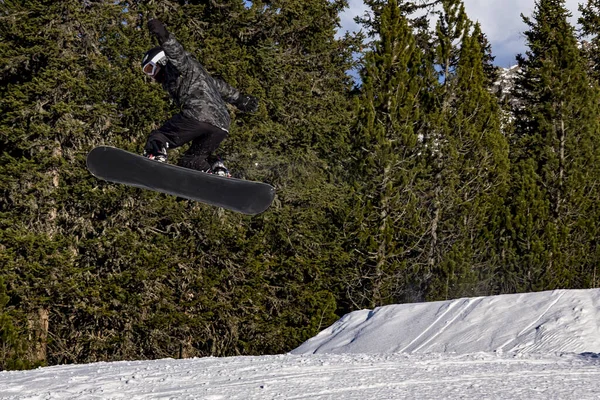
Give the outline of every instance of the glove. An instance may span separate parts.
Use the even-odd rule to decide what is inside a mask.
[[[156,19],[152,19],[148,21],[147,25],[150,32],[156,36],[161,44],[168,39],[169,34],[164,24],[160,21]]]
[[[259,100],[255,97],[251,96],[247,96],[241,95],[235,104],[237,108],[244,112],[247,112],[254,113],[258,110]]]

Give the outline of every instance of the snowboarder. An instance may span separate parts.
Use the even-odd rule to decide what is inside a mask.
[[[189,53],[183,47],[158,19],[148,20],[148,29],[158,40],[160,46],[153,48],[146,52],[141,63],[143,72],[162,85],[179,107],[181,111],[168,120],[159,128],[151,132],[147,140],[143,156],[161,162],[167,162],[167,149],[181,146],[192,141],[188,150],[184,153],[179,162],[180,166],[211,173],[229,176],[229,172],[220,160],[208,160],[212,154],[228,134],[231,120],[226,103],[230,103],[243,112],[256,112],[258,105],[258,98],[245,95],[222,80],[213,78],[200,63]]]

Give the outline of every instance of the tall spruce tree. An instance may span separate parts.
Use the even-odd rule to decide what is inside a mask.
[[[508,145],[500,129],[499,108],[496,99],[490,92],[485,70],[485,53],[480,45],[481,29],[477,23],[472,32],[468,22],[464,28],[456,70],[451,102],[442,114],[447,124],[440,139],[438,151],[433,155],[437,167],[435,221],[438,233],[431,245],[431,258],[432,278],[429,284],[428,293],[429,298],[438,299],[486,294],[490,292],[491,279],[499,265],[492,249],[500,231],[499,215],[508,180]]]
[[[450,107],[456,85],[456,68],[458,64],[461,39],[469,22],[467,18],[462,0],[445,0],[440,3],[441,7],[435,29],[434,40],[429,50],[433,53],[433,58],[437,68],[439,85],[432,85],[431,89],[434,93],[433,99],[427,110],[428,129],[423,137],[427,150],[428,162],[427,160],[430,186],[422,200],[422,207],[428,211],[428,220],[427,237],[423,252],[426,257],[427,277],[435,279],[434,270],[442,250],[439,242],[441,221],[444,216],[442,207],[446,201],[444,190],[446,184],[443,180],[442,174],[445,168],[443,156],[447,150],[443,150],[452,134],[452,128],[447,117],[453,113]]]
[[[538,290],[565,287],[587,287],[590,283],[593,270],[598,261],[598,231],[593,222],[598,219],[598,196],[600,133],[597,119],[599,99],[596,85],[590,80],[572,27],[568,22],[569,14],[563,0],[541,0],[536,3],[533,17],[522,17],[529,28],[525,35],[529,49],[524,57],[518,58],[522,73],[516,87],[516,94],[522,105],[516,112],[515,136],[512,147],[513,170],[512,211],[509,221],[509,228],[513,239],[508,263],[515,276],[507,281],[515,286],[504,288],[510,290]]]
[[[418,222],[421,211],[417,208],[419,177],[421,170],[419,151],[420,145],[415,127],[420,117],[418,98],[422,83],[419,75],[422,59],[406,15],[402,10],[402,2],[390,0],[379,4],[379,23],[374,27],[378,36],[365,56],[360,94],[356,102],[356,124],[353,132],[356,152],[355,174],[356,188],[353,217],[353,238],[352,245],[356,254],[352,261],[353,270],[346,277],[349,299],[356,307],[371,307],[421,296],[411,293],[415,272],[406,260],[417,244],[420,236]]]
[[[595,81],[596,85],[600,85],[600,59],[598,50],[600,47],[600,2],[597,0],[588,0],[585,5],[580,4],[579,9],[582,15],[579,20],[582,30],[581,34],[585,37],[591,37],[590,42],[584,44],[582,49],[587,60],[590,77]],[[591,274],[591,287],[597,287],[600,282],[600,273],[595,266]],[[592,252],[589,256],[598,260],[598,253],[600,246],[598,243],[598,239],[596,239],[595,249],[594,253],[594,247],[591,247]],[[594,226],[589,226],[590,232],[597,232]],[[600,213],[600,209],[596,207],[595,214]],[[595,219],[591,216],[590,221]],[[598,221],[600,217],[594,218]],[[600,235],[596,234],[596,238]]]

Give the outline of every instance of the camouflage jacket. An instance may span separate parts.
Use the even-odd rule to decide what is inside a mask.
[[[199,62],[189,53],[183,47],[170,32],[168,37],[160,44],[164,51],[168,61],[165,67],[165,78],[162,84],[164,88],[180,108],[185,116],[193,118],[201,122],[206,122],[229,132],[231,119],[226,103],[235,104],[242,95],[239,91],[221,80],[213,78]]]

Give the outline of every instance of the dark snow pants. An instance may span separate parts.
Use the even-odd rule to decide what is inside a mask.
[[[207,159],[216,150],[220,144],[227,136],[228,132],[222,129],[205,122],[201,122],[191,118],[187,117],[182,114],[177,114],[168,120],[158,129],[151,132],[148,138],[145,148],[147,152],[153,154],[162,148],[174,148],[179,147],[187,143],[192,142],[191,146],[182,156],[179,161],[179,165],[188,168],[204,171],[208,170],[211,165]]]

